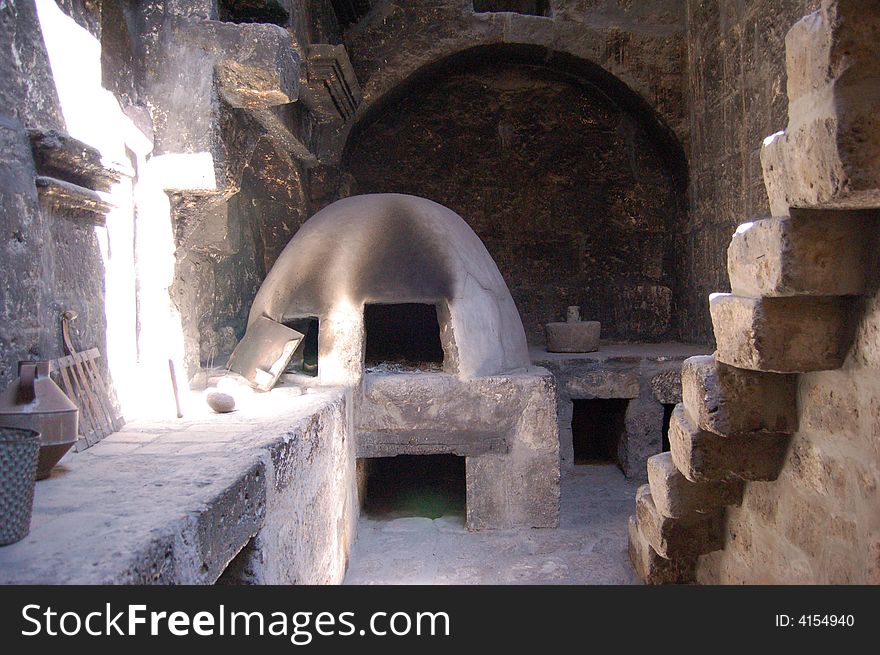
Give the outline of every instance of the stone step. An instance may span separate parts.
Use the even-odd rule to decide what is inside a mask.
[[[880,6],[877,2],[826,0],[821,10],[807,16],[793,26],[786,36],[788,123],[785,131],[766,138],[760,156],[772,215],[786,216],[789,207],[815,207],[864,208],[880,206],[880,118],[877,111],[877,80],[880,76],[880,59],[876,53],[876,35],[880,28]]]
[[[674,584],[686,584],[695,582],[696,557],[671,559],[662,558],[651,546],[639,530],[634,516],[630,516],[628,520],[629,544],[628,548],[630,559],[639,577],[647,584],[651,585]]]
[[[788,434],[758,433],[726,437],[696,427],[689,419],[682,405],[678,405],[673,412],[670,422],[669,437],[672,459],[677,469],[688,479],[694,482],[704,482],[740,479],[751,481],[771,481],[777,478],[785,460],[790,438]]]
[[[865,224],[859,212],[820,211],[800,211],[795,218],[775,218],[753,221],[739,226],[727,251],[728,273],[733,294],[746,297],[780,297],[806,295],[819,296],[860,295],[865,289]]]
[[[835,369],[841,367],[848,348],[849,332],[846,328],[850,313],[852,299],[845,297],[748,298],[728,294],[711,294],[710,299],[710,312],[717,344],[716,358],[723,363],[740,368],[783,373],[793,373]]]
[[[670,452],[665,452],[649,458],[647,465],[648,479],[652,498],[659,513],[666,517],[675,518],[686,518],[696,513],[711,513],[726,505],[738,505],[741,501],[744,483],[740,480],[696,483],[687,479],[675,466]]]
[[[796,431],[798,423],[796,399],[797,385],[796,376],[752,371],[733,367],[719,362],[712,356],[700,356],[687,359],[682,366],[682,391],[683,403],[689,419],[699,428],[725,436],[758,432],[789,433]]]
[[[636,496],[636,515],[638,528],[658,555],[668,559],[697,556],[723,548],[722,510],[706,514],[696,513],[685,518],[670,518],[659,513],[652,498],[649,485],[642,485],[638,490]]]

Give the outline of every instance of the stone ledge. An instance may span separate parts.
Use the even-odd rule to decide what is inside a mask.
[[[688,479],[694,482],[702,482],[732,480],[769,481],[777,478],[784,462],[790,438],[788,434],[758,433],[725,437],[712,432],[702,430],[691,423],[682,405],[678,405],[673,412],[670,423],[669,435],[671,454],[676,468]]]
[[[682,518],[698,513],[709,513],[728,505],[739,505],[743,491],[743,484],[742,480],[698,483],[688,480],[675,466],[670,451],[649,458],[647,468],[651,495],[658,511],[661,515],[672,518]]]
[[[657,554],[667,559],[694,557],[723,548],[722,510],[706,514],[696,513],[684,518],[670,518],[659,513],[655,505],[648,485],[643,485],[636,493],[636,521],[639,530]]]
[[[661,557],[648,542],[638,529],[637,521],[633,515],[628,518],[628,531],[629,535],[628,546],[630,560],[638,575],[646,584],[652,585],[675,584],[687,584],[695,582],[695,572],[697,559],[695,557],[674,559],[672,560]]]
[[[343,390],[329,390],[302,396],[292,388],[276,388],[272,392],[256,396],[250,406],[226,415],[204,414],[194,419],[158,423],[133,422],[85,452],[68,454],[49,479],[37,483],[30,535],[18,543],[0,548],[0,583],[57,584],[210,584],[216,580],[230,561],[251,538],[289,519],[283,498],[295,498],[304,493],[315,495],[306,486],[326,487],[317,482],[341,474],[336,490],[342,495],[355,483],[338,470],[332,451],[342,447],[335,442],[347,426],[337,424],[339,416],[344,416],[346,402]],[[321,554],[321,563],[300,562],[299,582],[323,582],[311,569],[327,569],[326,553]],[[284,472],[291,466],[325,457],[321,471],[291,475]],[[319,530],[318,521],[330,521],[335,532],[341,517],[319,517],[298,530]],[[287,575],[264,579],[268,583],[293,582]],[[341,578],[345,561],[341,561],[329,575]]]
[[[534,367],[522,372],[463,380],[451,374],[436,372],[408,373],[367,373],[364,377],[363,394],[358,407],[356,433],[358,457],[366,457],[447,453],[466,456],[467,525],[470,530],[501,529],[516,527],[556,527],[559,521],[560,477],[559,439],[557,425],[557,393],[555,379],[543,368]]]
[[[858,212],[801,210],[795,219],[776,218],[753,221],[739,226],[727,251],[728,273],[733,293],[739,296],[759,297],[860,295],[865,289],[865,232],[866,222]]]
[[[797,383],[794,375],[783,375],[740,369],[718,362],[713,356],[701,356],[687,359],[682,368],[683,404],[690,420],[701,429],[727,436],[760,432],[783,433],[793,433],[798,427],[797,400]]]
[[[627,410],[626,430],[621,439],[618,455],[627,478],[645,479],[647,458],[661,451],[664,410],[662,404],[676,404],[681,402],[681,364],[689,357],[709,354],[711,347],[676,342],[654,343],[617,343],[603,342],[598,351],[587,353],[552,353],[534,348],[529,351],[532,362],[551,371],[556,379],[559,390],[558,414],[561,462],[564,469],[572,467],[574,456],[571,436],[572,400],[615,399],[629,400],[631,407]]]
[[[717,293],[710,296],[710,312],[718,348],[716,356],[719,361],[738,368],[779,373],[796,373],[835,369],[842,365],[849,343],[848,322],[852,302],[846,297],[745,298],[729,294]]]

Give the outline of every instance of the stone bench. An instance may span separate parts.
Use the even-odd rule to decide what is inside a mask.
[[[76,584],[213,583],[219,578],[269,584],[341,582],[355,533],[358,513],[354,467],[354,441],[348,431],[347,394],[339,388],[300,394],[300,389],[281,386],[265,394],[255,394],[240,410],[219,416],[202,407],[182,420],[132,423],[86,451],[69,453],[48,479],[37,483],[30,535],[18,543],[0,548],[0,583]]]

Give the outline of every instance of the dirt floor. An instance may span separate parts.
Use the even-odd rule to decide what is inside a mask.
[[[478,532],[467,532],[462,515],[448,515],[434,519],[416,516],[394,518],[361,514],[357,537],[344,584],[638,584],[628,559],[626,519],[634,510],[634,495],[637,484],[628,482],[615,465],[585,465],[576,467],[562,477],[561,523],[559,529],[525,529]]]

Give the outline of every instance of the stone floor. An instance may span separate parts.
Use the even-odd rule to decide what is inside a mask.
[[[627,516],[633,512],[636,483],[628,482],[618,468],[612,465],[588,465],[576,467],[562,478],[561,523],[559,529],[527,529],[468,533],[462,517],[376,519],[362,514],[358,527],[358,536],[351,557],[344,584],[638,584],[627,555]]]

